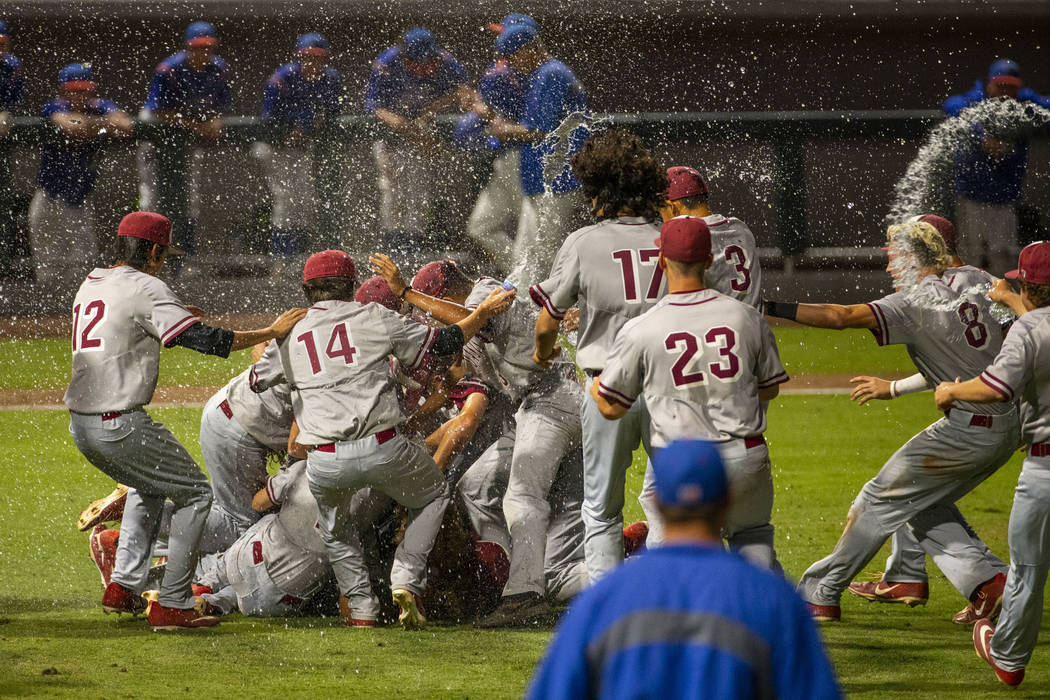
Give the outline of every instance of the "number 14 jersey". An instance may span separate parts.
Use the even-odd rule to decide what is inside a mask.
[[[696,438],[718,441],[761,435],[765,429],[765,415],[758,396],[760,390],[789,380],[781,361],[772,331],[755,308],[710,289],[666,295],[647,313],[626,323],[619,332],[600,379],[599,394],[607,400],[629,408],[642,393],[651,418],[653,446],[661,447],[678,438]]]

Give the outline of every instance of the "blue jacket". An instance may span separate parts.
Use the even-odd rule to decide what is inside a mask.
[[[188,54],[184,51],[175,54],[159,63],[152,81],[145,107],[152,111],[176,111],[191,119],[205,120],[230,112],[233,94],[227,76],[227,64],[220,58],[213,55],[202,71],[194,71],[188,66]]]
[[[366,111],[372,115],[377,108],[386,109],[400,116],[413,119],[421,115],[432,102],[454,91],[466,82],[465,70],[446,50],[439,54],[439,66],[434,75],[427,77],[417,77],[406,69],[400,55],[402,51],[398,45],[386,50],[374,61],[366,92]]]
[[[971,130],[971,139],[960,148],[955,157],[955,188],[959,195],[974,201],[992,204],[1008,204],[1017,200],[1023,187],[1026,173],[1028,153],[1028,141],[1023,139],[1015,140],[1013,152],[998,161],[981,148],[985,133],[981,125],[976,123]],[[986,99],[983,80],[978,80],[974,88],[965,94],[952,96],[944,102],[943,109],[948,118],[958,116],[963,110]],[[1050,98],[1042,96],[1028,88],[1021,88],[1017,100],[1050,108]]]
[[[37,176],[37,183],[50,197],[63,199],[70,207],[80,207],[93,190],[98,176],[98,155],[104,144],[104,137],[89,140],[67,139],[62,142],[46,142],[42,147],[40,165]],[[110,100],[95,98],[86,105],[82,113],[94,116],[104,116],[119,111],[119,107]],[[70,103],[62,98],[54,98],[46,104],[41,115],[47,122],[55,114],[73,112]]]
[[[24,70],[20,61],[13,55],[9,53],[0,53],[0,111],[11,111],[21,100],[24,90]]]
[[[588,100],[583,88],[570,68],[557,59],[550,59],[531,73],[526,79],[524,105],[520,122],[527,128],[548,133],[554,131],[569,114],[576,112],[584,113],[588,111]],[[523,144],[521,155],[521,176],[523,193],[527,195],[542,194],[545,190],[544,161],[554,153],[552,145],[543,142]],[[564,159],[564,164],[554,163],[554,172],[558,173],[548,185],[553,192],[566,192],[578,189],[579,183],[573,176],[568,157],[580,149],[588,134],[586,128],[577,128],[570,134],[567,154],[556,156]]]
[[[578,596],[559,625],[555,637],[530,684],[526,697],[537,700],[616,698],[675,700],[679,698],[770,698],[818,700],[842,698],[831,667],[806,606],[785,580],[719,548],[697,544],[665,546],[632,559]]]
[[[300,63],[294,62],[280,67],[268,80],[264,90],[263,103],[261,115],[264,120],[273,120],[299,129],[310,135],[322,121],[335,119],[341,111],[344,98],[341,75],[336,69],[326,66],[322,74],[317,80],[309,81],[302,76]]]

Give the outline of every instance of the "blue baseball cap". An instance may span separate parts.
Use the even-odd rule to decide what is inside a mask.
[[[322,34],[315,32],[310,32],[299,36],[296,43],[296,51],[301,54],[324,56],[329,53],[329,45],[326,38]]]
[[[187,45],[192,46],[214,46],[218,44],[218,37],[216,27],[209,22],[201,21],[197,21],[189,25],[184,34],[184,40]]]
[[[988,81],[998,84],[1011,85],[1020,87],[1022,83],[1020,68],[1016,62],[1010,59],[999,59],[991,64],[988,74]]]
[[[407,31],[403,38],[402,47],[405,57],[412,61],[421,62],[428,61],[436,56],[440,48],[434,36],[428,29],[417,27]]]
[[[728,497],[729,484],[720,451],[715,443],[701,440],[677,440],[656,452],[652,459],[657,499],[663,506],[688,508],[724,502]]]
[[[491,23],[487,25],[489,30],[498,34],[502,32],[507,28],[518,25],[525,25],[534,27],[538,32],[540,28],[538,23],[535,19],[528,15],[520,13],[509,13],[498,23]]]
[[[508,27],[502,31],[496,39],[495,45],[496,51],[499,55],[506,56],[510,56],[515,54],[522,48],[529,44],[538,37],[539,32],[535,27],[524,24],[519,24]]]
[[[59,79],[60,87],[66,90],[92,90],[96,87],[91,66],[87,63],[73,63],[65,66],[59,72]]]

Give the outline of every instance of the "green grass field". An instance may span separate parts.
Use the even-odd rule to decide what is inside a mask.
[[[466,626],[435,626],[423,633],[405,633],[398,629],[350,630],[331,619],[250,620],[234,615],[212,632],[152,634],[144,621],[104,616],[98,607],[100,584],[84,536],[73,527],[82,506],[110,489],[113,483],[83,460],[68,437],[68,417],[63,411],[0,411],[0,434],[5,436],[0,489],[0,697],[55,695],[84,698],[210,696],[232,691],[248,697],[317,694],[375,698],[507,698],[520,696],[551,631],[478,631]],[[777,495],[774,517],[779,555],[789,575],[795,577],[834,545],[855,492],[901,443],[937,416],[930,393],[858,408],[843,395],[785,396],[773,403],[767,436],[774,462]],[[847,596],[843,600],[844,623],[824,625],[822,630],[847,695],[864,698],[943,698],[982,697],[1006,691],[973,652],[968,630],[948,621],[965,602],[931,565],[931,600],[925,609],[878,605]],[[791,372],[879,373],[911,370],[902,353],[876,349],[866,333],[823,333],[783,327],[777,330],[785,362]],[[62,387],[67,370],[65,341],[0,341],[0,389]],[[1006,559],[1006,521],[1021,459],[1016,458],[960,505],[992,550]],[[162,377],[169,384],[220,384],[246,360],[223,362],[176,350],[165,355]],[[1050,697],[1050,640],[1044,623],[1043,643],[1037,648],[1024,684],[1011,697]],[[181,407],[152,410],[196,456],[200,408]],[[634,500],[642,475],[637,464],[629,477],[628,521],[642,516]],[[868,567],[873,572],[882,570],[884,551]]]

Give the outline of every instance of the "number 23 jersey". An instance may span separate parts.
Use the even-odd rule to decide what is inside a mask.
[[[765,429],[765,415],[759,399],[758,391],[788,381],[771,329],[756,309],[712,289],[668,294],[649,311],[625,324],[618,334],[599,383],[599,394],[607,400],[629,408],[642,393],[652,422],[652,444],[660,448],[676,438],[689,437],[717,441],[761,435]]]

